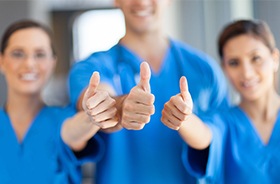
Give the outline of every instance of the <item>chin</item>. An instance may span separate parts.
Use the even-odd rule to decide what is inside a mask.
[[[20,94],[21,93],[24,95],[31,96],[39,94],[41,92],[41,88],[35,87],[30,87],[20,90]]]
[[[244,100],[253,102],[259,100],[262,96],[258,94],[248,93],[246,94],[242,94],[242,99]]]

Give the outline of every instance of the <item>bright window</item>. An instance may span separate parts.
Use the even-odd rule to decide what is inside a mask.
[[[117,43],[121,37],[125,35],[125,27],[124,18],[122,12],[118,9],[107,9],[103,10],[93,10],[86,12],[82,14],[75,20],[73,30],[73,41],[74,49],[73,47],[74,58],[76,61],[84,58],[88,56],[94,52],[107,50]]]

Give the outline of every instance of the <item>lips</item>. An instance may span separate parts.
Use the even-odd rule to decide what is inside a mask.
[[[252,80],[248,81],[242,82],[241,86],[242,84],[242,87],[247,88],[252,88],[258,85],[259,81],[260,80]]]
[[[144,17],[152,15],[152,11],[148,9],[149,10],[144,9],[146,10],[137,10],[133,11],[134,14],[140,17]]]
[[[35,73],[25,73],[20,75],[20,79],[26,81],[34,81],[38,79],[38,75]]]

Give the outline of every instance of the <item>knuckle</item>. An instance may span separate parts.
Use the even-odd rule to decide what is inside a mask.
[[[143,119],[143,123],[149,123],[150,121],[150,116],[145,116]]]

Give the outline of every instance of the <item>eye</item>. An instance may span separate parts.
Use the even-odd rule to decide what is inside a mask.
[[[18,60],[26,58],[25,57],[25,53],[21,51],[15,51],[11,52],[11,57],[14,59],[18,59]]]
[[[231,59],[227,61],[228,65],[231,67],[237,67],[239,65],[239,61],[236,59]]]
[[[37,52],[39,53],[35,53],[34,58],[35,56],[36,60],[43,60],[47,58],[47,54],[43,52]]]
[[[258,55],[254,55],[251,60],[255,63],[258,63],[262,61],[261,57]]]

